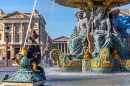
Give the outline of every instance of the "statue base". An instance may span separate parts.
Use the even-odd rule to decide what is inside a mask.
[[[45,82],[47,80],[42,80],[42,81],[31,83],[17,83],[7,82],[3,82],[0,86],[42,86]]]
[[[46,79],[45,75],[44,70],[42,67],[38,66],[37,67],[38,70],[40,70],[40,72],[34,72],[34,70],[32,70],[28,67],[30,67],[30,62],[28,58],[27,57],[23,57],[20,61],[20,66],[21,68],[15,73],[14,73],[10,78],[8,74],[5,75],[2,81],[3,82],[3,86],[24,86],[23,84],[26,84],[24,85],[27,86],[36,86],[41,85],[39,84],[44,84]],[[8,84],[9,82],[9,85],[6,85],[6,82]],[[30,83],[30,85],[26,85],[28,83]],[[21,85],[20,84],[20,83],[24,83]],[[38,84],[38,85],[35,85],[35,83]],[[14,85],[17,84],[19,85]],[[10,85],[11,84],[13,85]]]

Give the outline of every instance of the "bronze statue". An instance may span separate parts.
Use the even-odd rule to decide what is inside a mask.
[[[24,57],[25,57],[29,58],[30,62],[30,68],[36,72],[40,72],[39,73],[43,71],[43,69],[39,66],[38,65],[41,61],[41,55],[40,48],[38,44],[35,40],[38,38],[38,34],[35,33],[37,32],[32,29],[29,29],[28,36],[29,42],[24,46],[26,47],[23,47],[20,51],[16,56],[17,56],[16,63],[19,67],[20,67],[19,63],[21,58]]]

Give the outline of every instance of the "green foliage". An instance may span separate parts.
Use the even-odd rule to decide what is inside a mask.
[[[57,47],[55,43],[52,43],[52,49],[57,49]]]

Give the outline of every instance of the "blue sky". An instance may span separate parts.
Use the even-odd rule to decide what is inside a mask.
[[[46,24],[45,28],[46,26],[46,31],[48,31],[49,26],[49,22],[50,24],[49,35],[54,39],[58,37],[63,36],[70,37],[70,36],[73,32],[73,30],[75,26],[76,24],[77,26],[77,21],[75,15],[76,11],[79,11],[79,9],[66,7],[58,5],[59,4],[54,3],[54,5],[52,15],[51,24],[50,21],[51,12],[53,1],[49,0],[37,0],[36,7],[35,7],[40,13],[41,14],[42,14],[45,19],[47,24]],[[32,11],[35,0],[1,0],[0,5],[0,9],[1,9],[6,13],[11,13],[17,11],[24,13],[31,13]],[[130,5],[125,5],[127,6],[120,7],[123,8],[130,8]]]

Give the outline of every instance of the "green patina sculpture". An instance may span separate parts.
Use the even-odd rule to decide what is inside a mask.
[[[119,11],[116,10],[112,11],[109,12],[109,16],[104,12],[106,12],[103,7],[99,7],[96,11],[96,14],[91,16],[89,20],[84,17],[83,16],[84,13],[81,11],[82,12],[77,12],[76,15],[78,16],[79,20],[78,25],[77,23],[77,28],[75,27],[74,31],[70,38],[67,42],[68,46],[70,50],[70,54],[69,56],[65,56],[60,50],[54,49],[50,54],[51,58],[57,63],[62,71],[71,71],[69,70],[76,71],[83,71],[95,72],[106,73],[114,71],[130,71],[130,66],[128,63],[130,62],[128,54],[127,46],[127,42],[125,38],[123,37],[121,32],[118,30],[118,26],[116,20],[119,14]],[[71,66],[79,64],[82,63],[82,65],[78,66]],[[119,68],[119,66],[121,67],[122,64],[122,68]],[[87,68],[86,69],[86,70],[83,69]],[[117,52],[114,51],[116,50]]]
[[[112,29],[111,33],[112,35],[112,47],[115,47],[118,53],[122,58],[127,57],[129,56],[127,56],[128,54],[128,41],[127,43],[126,39],[120,31],[116,20],[118,18],[120,10],[114,10],[116,11],[112,11],[109,13],[110,21],[111,19]]]
[[[19,70],[14,74],[10,77],[7,75],[5,75],[4,80],[3,78],[2,82],[8,82],[23,83],[31,83],[40,81],[45,80],[46,80],[44,72],[39,75],[40,74],[33,72],[35,71],[30,70],[30,62],[28,58],[27,57],[23,57],[20,61],[20,68],[21,66],[20,70]]]
[[[40,81],[45,80],[46,80],[45,73],[43,68],[37,65],[41,62],[40,61],[41,57],[39,45],[36,43],[35,39],[39,37],[38,36],[34,30],[32,29],[29,30],[28,39],[30,40],[26,46],[20,50],[20,52],[16,55],[18,56],[15,60],[16,63],[19,68],[20,66],[20,69],[14,74],[10,77],[7,75],[5,75],[4,80],[3,78],[2,82],[7,82],[22,83],[31,83]]]
[[[87,18],[83,16],[83,12],[81,11],[80,11],[76,13],[77,20],[79,21],[77,25],[77,27],[74,31],[74,32],[70,38],[67,42],[67,44],[70,50],[70,55],[76,55],[77,57],[81,55],[83,55],[83,46],[85,45],[82,44],[83,40],[86,35],[87,29],[87,22],[88,22]]]

